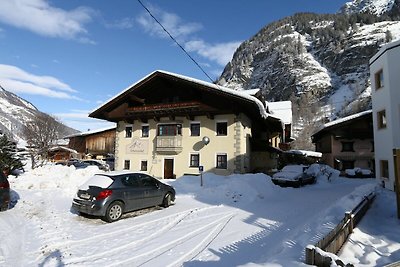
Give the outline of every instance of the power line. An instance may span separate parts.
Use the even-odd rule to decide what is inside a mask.
[[[183,47],[168,31],[161,23],[151,12],[142,2],[141,0],[137,0],[140,4],[148,13],[160,26],[167,34],[181,49],[197,66],[208,78],[211,82],[212,84],[213,82],[212,78],[206,73],[206,72],[196,61]]]

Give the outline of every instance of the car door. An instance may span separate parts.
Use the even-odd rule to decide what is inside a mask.
[[[144,200],[144,193],[143,189],[140,185],[140,177],[136,174],[130,174],[121,178],[122,184],[125,186],[124,191],[125,210],[128,211],[137,210],[142,208],[145,207]]]
[[[144,196],[143,200],[146,207],[149,207],[159,205],[162,203],[163,193],[155,178],[145,174],[139,174],[142,188],[143,188]]]

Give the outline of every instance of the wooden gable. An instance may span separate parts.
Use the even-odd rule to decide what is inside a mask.
[[[101,107],[90,114],[90,117],[102,119],[115,122],[122,121],[132,122],[136,120],[146,121],[150,119],[158,120],[162,117],[169,117],[173,119],[176,116],[184,116],[190,118],[194,118],[194,116],[205,115],[211,118],[218,114],[236,114],[243,113],[253,120],[260,124],[265,126],[268,120],[268,127],[277,131],[281,131],[282,126],[279,119],[272,117],[266,119],[262,118],[259,107],[253,100],[210,87],[205,83],[200,83],[189,79],[185,79],[163,72],[157,71],[132,86]]]

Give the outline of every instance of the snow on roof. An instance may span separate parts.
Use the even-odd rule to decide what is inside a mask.
[[[292,122],[292,105],[291,101],[279,101],[277,102],[266,102],[266,105],[268,109],[273,115],[277,117],[286,124],[291,124]]]
[[[257,88],[255,89],[243,90],[242,92],[253,96],[257,94],[260,90],[261,89]]]
[[[310,157],[316,157],[320,158],[322,157],[322,153],[313,151],[299,150],[289,150],[284,152],[287,153],[297,154]]]
[[[325,124],[324,125],[322,129],[335,125],[348,121],[364,116],[364,115],[372,113],[372,110],[369,110],[365,111],[358,113],[345,117],[335,120]]]
[[[138,81],[132,84],[128,87],[115,96],[111,98],[103,104],[91,112],[92,113],[96,111],[114,99],[122,95],[138,84],[142,83],[144,81],[156,73],[160,73],[176,77],[177,78],[191,82],[208,87],[213,89],[222,91],[231,95],[237,96],[247,100],[253,101],[258,107],[260,112],[260,116],[265,119],[268,117],[272,117],[280,119],[272,115],[268,114],[263,104],[259,99],[244,92],[245,90],[240,91],[232,89],[211,83],[207,82],[197,79],[174,73],[161,70],[156,70]]]
[[[374,63],[378,58],[388,50],[389,50],[398,46],[400,46],[400,40],[396,40],[398,41],[391,42],[386,44],[382,46],[378,52],[371,58],[369,63],[370,65]]]
[[[79,154],[78,153],[76,150],[69,148],[61,146],[56,146],[49,149],[49,151],[64,150],[75,154]]]
[[[109,126],[109,127],[93,130],[91,130],[86,132],[82,132],[70,135],[64,137],[64,139],[67,138],[82,136],[85,136],[89,135],[106,131],[116,129],[116,126]]]

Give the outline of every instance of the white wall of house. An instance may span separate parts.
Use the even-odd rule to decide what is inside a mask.
[[[236,116],[232,114],[226,115],[217,115],[212,119],[205,116],[197,116],[190,120],[185,117],[177,117],[172,120],[168,118],[161,118],[159,121],[149,120],[146,124],[136,120],[131,124],[122,121],[118,123],[116,142],[116,170],[120,170],[124,169],[125,161],[130,161],[130,170],[135,171],[141,171],[141,161],[147,161],[147,169],[145,172],[159,178],[164,178],[164,165],[166,159],[173,159],[174,162],[173,171],[177,178],[185,174],[199,174],[198,167],[190,167],[190,154],[199,154],[200,158],[200,165],[204,167],[204,172],[213,172],[220,175],[228,175],[236,172],[243,173],[250,171],[250,150],[249,139],[251,136],[251,121],[243,114]],[[157,126],[160,124],[167,124],[174,123],[182,124],[182,135],[180,146],[181,151],[173,153],[157,152],[156,146],[157,142]],[[216,160],[218,154],[227,154],[227,169],[216,169]],[[218,136],[216,133],[216,126],[217,122],[227,122],[227,136]],[[199,136],[191,136],[190,125],[193,122],[200,123],[201,127]],[[142,125],[148,125],[150,130],[148,137],[142,137]],[[125,126],[132,126],[132,137],[126,137]],[[210,140],[209,145],[204,145],[202,140],[206,135]]]
[[[372,92],[373,115],[374,133],[375,155],[376,175],[378,180],[382,180],[387,188],[394,190],[395,173],[394,169],[393,148],[400,148],[400,40],[383,46],[380,50],[370,61],[370,73]],[[380,121],[380,115],[383,110],[386,116],[386,127],[379,127]],[[383,175],[385,172],[382,167],[384,162],[388,162],[388,175]],[[383,81],[379,82],[381,80],[378,75],[382,70]]]

